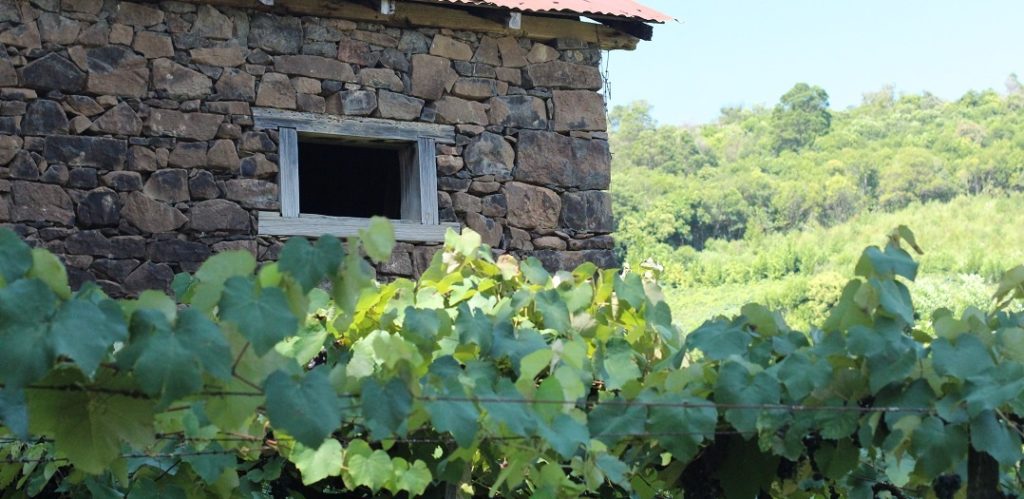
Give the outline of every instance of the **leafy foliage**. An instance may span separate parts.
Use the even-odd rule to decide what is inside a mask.
[[[828,307],[838,299],[847,272],[859,256],[859,250],[892,226],[912,222],[930,246],[922,261],[927,270],[913,287],[923,317],[944,306],[960,312],[970,305],[981,306],[1002,271],[1024,259],[1023,242],[1014,228],[1024,221],[1019,206],[1024,185],[1024,94],[1016,83],[1004,94],[974,91],[951,103],[929,95],[895,95],[891,88],[868,94],[860,106],[828,113],[825,93],[802,83],[788,92],[776,106],[724,109],[718,122],[694,126],[659,125],[651,118],[649,105],[639,101],[611,112],[613,163],[612,191],[618,253],[635,269],[650,258],[665,267],[660,279],[673,310],[694,312],[676,319],[689,328],[718,313],[737,313],[742,305],[753,300],[786,310],[788,320],[802,328],[823,322]],[[782,138],[802,136],[806,137],[780,148]],[[987,225],[963,223],[971,219],[991,220]]]
[[[927,496],[965,490],[962,485],[1016,493],[1024,487],[1019,475],[1024,388],[1024,315],[1011,311],[1024,279],[1017,269],[1006,274],[991,311],[941,312],[932,317],[933,337],[920,326],[907,284],[916,277],[913,234],[903,227],[893,231],[884,247],[869,247],[822,327],[796,332],[768,308],[748,304],[737,317],[711,320],[687,336],[676,328],[654,280],[584,264],[573,272],[548,273],[536,261],[492,256],[476,234],[450,235],[421,279],[378,283],[360,253],[384,260],[394,241],[388,224],[377,223],[346,247],[331,238],[293,242],[280,261],[257,267],[247,253],[224,253],[208,261],[195,275],[176,278],[177,301],[151,291],[134,300],[113,301],[93,286],[69,293],[51,259],[36,257],[17,239],[0,230],[0,253],[24,260],[3,263],[11,272],[0,290],[0,335],[7,356],[0,366],[0,490],[28,496],[173,497],[309,497],[346,492],[358,495],[499,495],[509,497],[631,496],[820,497]],[[987,464],[998,479],[985,482],[967,470],[968,458]]]

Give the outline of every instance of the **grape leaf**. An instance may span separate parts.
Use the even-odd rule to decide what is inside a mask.
[[[570,328],[569,312],[567,306],[557,291],[552,289],[535,294],[534,300],[536,308],[543,322],[544,328],[562,332],[568,332]]]
[[[194,447],[187,448],[183,454],[182,460],[188,463],[199,477],[208,485],[215,484],[225,471],[236,468],[237,459],[234,453],[223,449],[219,443],[213,442],[200,451]]]
[[[287,337],[295,334],[300,323],[289,307],[287,298],[282,290],[276,287],[258,288],[251,277],[232,277],[225,282],[219,307],[221,319],[235,324],[242,335],[249,340],[258,356],[262,356]]]
[[[319,284],[329,274],[333,274],[339,267],[344,256],[344,252],[339,241],[331,236],[324,236],[318,240],[316,244],[312,246],[305,238],[290,238],[282,249],[278,263],[279,269],[289,274],[297,281],[304,291],[308,291]]]
[[[752,339],[751,335],[738,326],[720,321],[705,323],[686,337],[686,345],[688,349],[697,348],[710,360],[723,360],[734,355],[742,355],[746,353]]]
[[[638,274],[631,273],[621,277],[616,275],[614,281],[614,288],[615,294],[620,301],[627,303],[633,308],[638,310],[648,301],[646,296],[641,278]]]
[[[786,357],[781,363],[777,364],[777,376],[793,400],[802,400],[813,391],[831,382],[832,366],[826,361],[818,359],[811,361],[805,353],[795,353]]]
[[[128,327],[124,320],[120,307],[113,301],[105,300],[97,304],[83,299],[74,299],[63,304],[54,316],[50,334],[56,354],[70,357],[88,377],[92,377],[96,370],[115,342],[124,341],[128,338]]]
[[[946,425],[937,417],[931,416],[924,419],[913,433],[911,443],[911,449],[917,462],[916,470],[921,473],[925,479],[930,480],[954,466],[959,461],[966,457],[968,440],[966,431],[959,425]]]
[[[827,477],[836,480],[840,479],[853,470],[859,462],[859,450],[852,444],[850,440],[845,438],[836,442],[827,441],[822,442],[821,446],[814,454],[814,459],[822,473]]]
[[[13,433],[17,437],[27,441],[28,438],[28,429],[29,423],[24,390],[11,387],[0,389],[0,423]]]
[[[735,362],[729,362],[722,365],[719,374],[715,391],[715,401],[724,404],[744,406],[725,410],[725,418],[740,432],[748,433],[756,431],[756,423],[760,412],[745,407],[779,403],[780,393],[778,381],[769,374],[763,371],[751,376],[743,365]]]
[[[890,280],[895,276],[901,276],[913,281],[917,276],[918,264],[906,251],[888,244],[884,251],[875,246],[868,247],[863,253],[856,266],[855,271],[857,275],[868,278],[876,276],[880,278]]]
[[[542,423],[538,425],[538,431],[548,445],[566,460],[571,459],[582,446],[586,445],[590,438],[588,427],[566,414],[558,414],[549,425]]]
[[[603,453],[596,458],[595,462],[608,479],[611,482],[619,486],[628,491],[632,488],[627,476],[630,470],[626,464],[616,457],[607,453]]]
[[[387,453],[381,450],[375,450],[368,454],[350,452],[347,459],[347,473],[351,478],[351,482],[357,486],[365,486],[374,491],[378,490],[391,480],[393,473],[391,460]]]
[[[393,481],[397,490],[403,490],[408,492],[410,497],[415,497],[423,494],[432,481],[433,477],[425,462],[417,459],[410,467],[404,459],[397,458],[392,461],[394,468],[394,476]],[[402,463],[401,467],[398,463]]]
[[[103,473],[121,454],[121,443],[126,441],[141,448],[153,442],[153,401],[143,398],[89,391],[33,389],[28,397],[29,411],[32,417],[28,423],[33,434],[53,436],[57,453],[67,457],[75,467],[89,474]],[[69,369],[63,369],[49,376],[42,384],[56,386],[71,386],[87,382],[81,374]],[[131,390],[132,386],[124,380],[102,378],[96,381],[100,388],[117,391]]]
[[[384,262],[388,260],[395,245],[395,237],[393,228],[386,218],[380,217],[372,217],[367,228],[359,231],[360,240],[367,255],[370,259],[376,263]]]
[[[466,398],[466,394],[457,378],[453,377],[443,378],[443,392],[432,388],[427,392],[429,396],[440,396],[442,400],[427,400],[424,405],[436,430],[440,432],[449,432],[460,447],[467,448],[471,446],[478,430],[479,411],[471,400],[444,400],[454,398]]]
[[[12,231],[6,228],[0,228],[0,285],[8,284],[23,276],[31,269],[33,262],[32,252],[28,245],[23,242],[19,236]]]
[[[708,405],[708,401],[692,397],[664,394],[657,397],[644,398],[644,402],[658,402],[649,408],[649,417],[647,423],[647,429],[665,450],[671,452],[676,460],[687,462],[695,456],[701,443],[706,439],[713,439],[718,419],[717,409]],[[692,404],[696,407],[683,407],[682,404]]]
[[[726,499],[748,499],[758,496],[760,492],[769,486],[776,475],[779,457],[761,451],[754,439],[747,441],[737,436],[730,436],[724,444],[725,448],[723,460],[714,472],[725,493]]]
[[[601,402],[589,413],[589,425],[591,436],[611,445],[632,435],[642,435],[647,418],[647,407],[641,404],[632,404],[617,398],[612,400]]]
[[[40,248],[34,248],[31,253],[33,262],[32,266],[26,277],[31,278],[36,278],[46,283],[54,293],[63,299],[68,299],[71,295],[71,290],[68,281],[68,276],[64,266],[58,258],[47,250]]]
[[[230,277],[252,275],[256,268],[257,264],[256,260],[249,251],[226,251],[215,255],[207,259],[195,273],[195,278],[205,282],[226,282]]]
[[[980,452],[986,452],[1002,464],[1009,466],[1016,464],[1021,458],[1021,439],[1018,433],[1009,430],[1006,423],[1001,423],[996,417],[994,411],[985,411],[973,418],[970,424],[970,436],[972,448]]]
[[[57,296],[41,281],[32,278],[31,280],[19,280],[0,290],[0,346],[0,366],[4,367],[0,372],[0,381],[4,381],[9,387],[20,387],[39,379],[46,374],[54,360],[54,354],[49,334],[48,321],[55,311],[57,304]]]
[[[329,477],[341,475],[343,464],[343,451],[341,443],[337,439],[330,438],[323,441],[321,445],[315,449],[296,443],[289,456],[289,460],[294,463],[301,473],[303,484],[309,485]]]
[[[891,315],[900,319],[907,324],[914,324],[914,310],[910,294],[905,285],[900,282],[892,280],[881,280],[873,278],[869,280],[870,285],[877,290],[880,302],[879,303],[882,308]]]
[[[619,338],[614,338],[607,342],[599,359],[601,370],[608,390],[620,390],[624,384],[630,381],[635,380],[641,376],[641,372],[635,358],[636,353],[628,342]]]
[[[328,379],[327,370],[324,366],[320,366],[305,374],[300,381],[295,379],[282,371],[276,371],[267,378],[265,385],[267,415],[273,425],[285,431],[305,446],[319,448],[323,442],[341,424],[341,407],[340,402]]]
[[[152,309],[138,310],[133,314],[130,326],[130,343],[118,353],[119,365],[132,368],[142,390],[150,396],[159,396],[163,405],[201,390],[204,371],[220,379],[230,378],[232,361],[229,345],[218,327],[198,311],[194,309],[181,310],[173,330],[162,312]]]
[[[130,492],[127,496],[127,499],[188,499],[185,491],[175,484],[167,480],[163,480],[155,481],[145,477],[134,482]]]
[[[366,377],[361,384],[361,395],[362,407],[365,423],[373,436],[380,439],[395,435],[405,436],[407,429],[407,420],[412,408],[412,397],[406,385],[399,379],[395,378],[383,385],[373,377]]]
[[[962,335],[953,343],[943,338],[937,339],[932,345],[932,353],[933,365],[937,373],[960,379],[964,379],[978,375],[994,367],[994,362],[986,346],[976,337],[972,335]]]
[[[487,412],[492,420],[502,424],[513,434],[524,436],[530,435],[535,429],[537,424],[537,418],[533,417],[526,401],[516,389],[512,382],[506,378],[500,378],[496,385],[496,390],[492,391],[488,386],[477,386],[477,394],[482,400],[481,405]]]

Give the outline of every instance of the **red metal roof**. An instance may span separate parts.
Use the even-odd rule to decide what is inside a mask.
[[[441,2],[471,5],[491,6],[526,12],[566,12],[584,15],[598,15],[627,18],[650,22],[664,23],[674,18],[630,0],[434,0]]]

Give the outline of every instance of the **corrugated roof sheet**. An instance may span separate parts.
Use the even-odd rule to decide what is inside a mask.
[[[667,22],[674,18],[630,0],[434,0],[439,2],[498,7],[527,12],[566,12],[584,15],[600,15],[627,18],[650,22]]]

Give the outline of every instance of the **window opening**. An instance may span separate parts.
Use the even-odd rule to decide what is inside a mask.
[[[355,143],[340,141],[307,139],[300,137],[298,148],[299,186],[299,200],[301,213],[331,216],[358,217],[384,216],[393,219],[402,219],[402,147],[381,143]]]

